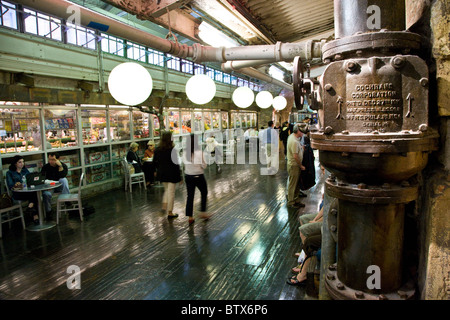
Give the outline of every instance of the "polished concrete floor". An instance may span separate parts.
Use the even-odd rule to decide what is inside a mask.
[[[17,223],[10,230],[7,223],[3,225],[4,236],[0,241],[0,299],[87,300],[265,300],[294,300],[317,299],[304,287],[293,287],[286,284],[286,280],[296,263],[294,255],[300,248],[299,225],[299,214],[317,212],[323,189],[323,177],[316,158],[317,184],[307,192],[309,196],[303,199],[307,207],[298,210],[288,211],[285,198],[287,174],[283,154],[280,158],[280,169],[275,176],[263,176],[259,174],[260,164],[224,165],[221,173],[216,173],[215,165],[210,165],[205,172],[209,188],[208,209],[214,216],[208,221],[198,220],[190,227],[184,213],[186,194],[185,185],[177,186],[174,212],[178,213],[180,217],[169,220],[160,210],[163,187],[155,187],[145,190],[135,186],[132,193],[117,189],[83,200],[95,207],[96,211],[82,222],[78,219],[64,216],[59,226],[40,232],[23,231]],[[70,268],[78,268],[81,272],[78,283],[81,289],[69,289],[67,283],[76,276]],[[196,190],[195,209],[199,208],[200,193]]]

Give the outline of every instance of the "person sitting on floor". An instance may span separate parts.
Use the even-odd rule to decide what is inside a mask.
[[[68,181],[66,177],[68,173],[68,166],[59,160],[60,156],[59,154],[52,152],[48,154],[48,163],[42,167],[41,173],[45,174],[46,180],[58,181],[62,185],[59,187],[54,189],[43,191],[42,193],[46,215],[47,220],[50,220],[52,217],[52,211],[51,202],[52,196],[54,192],[65,194],[69,194],[70,193]]]

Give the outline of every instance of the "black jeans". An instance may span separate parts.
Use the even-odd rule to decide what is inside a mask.
[[[204,175],[200,174],[201,175],[185,175],[185,179],[187,191],[186,215],[186,216],[193,217],[193,207],[195,191],[196,186],[200,190],[201,194],[201,211],[204,212],[206,211],[207,201],[207,193],[208,195],[207,184]]]

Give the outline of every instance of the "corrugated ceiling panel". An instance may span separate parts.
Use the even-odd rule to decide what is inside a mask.
[[[292,42],[300,40],[303,38],[314,36],[334,28],[333,5],[333,0],[319,0],[315,1],[307,0],[281,0],[277,1],[257,0],[245,0],[240,3],[244,3],[247,9],[260,21],[262,25],[273,33],[275,38],[279,41],[286,42]]]

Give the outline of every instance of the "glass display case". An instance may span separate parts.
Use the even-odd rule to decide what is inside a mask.
[[[81,117],[82,137],[84,145],[95,144],[100,144],[108,142],[107,137],[106,126],[107,122],[106,115],[106,109],[81,109]]]
[[[179,123],[180,125],[180,120],[179,111],[177,110],[171,110],[169,109],[167,117],[166,125],[167,123],[167,129],[171,131],[175,135],[180,134],[180,128]]]
[[[130,132],[130,114],[129,110],[119,110],[109,109],[110,129],[110,133],[111,141],[122,141],[131,139]]]
[[[35,151],[42,150],[42,141],[40,119],[40,113],[39,109],[11,108],[0,108],[0,134],[1,140],[0,151],[2,154],[9,153],[16,153],[28,151]]]
[[[153,137],[159,137],[160,135],[160,123],[159,118],[155,115],[150,115],[153,122],[152,123]]]
[[[44,117],[45,137],[47,144],[47,149],[74,147],[78,146],[77,135],[77,111],[72,109],[44,109]]]
[[[122,166],[120,161],[127,157],[126,156],[129,149],[129,144],[115,144],[111,146],[112,171],[112,174],[113,178],[119,177],[123,177],[123,171]]]
[[[150,136],[149,118],[150,114],[134,110],[132,112],[134,136],[135,139],[149,138]]]
[[[87,184],[90,184],[100,182],[111,178],[111,165],[109,162],[108,164],[104,164],[94,165],[86,168],[86,180]]]
[[[212,112],[212,129],[220,129],[220,112]]]
[[[211,112],[208,112],[204,111],[203,113],[204,131],[212,129],[212,125]]]
[[[182,130],[182,134],[186,134],[191,133],[191,118],[192,114],[191,111],[181,111],[181,116]]]
[[[224,130],[229,128],[228,113],[226,112],[222,112],[222,129]]]
[[[202,116],[202,112],[196,111],[194,111],[193,114],[193,129],[195,133],[200,133],[204,131],[204,126]]]
[[[98,147],[91,147],[84,150],[85,157],[84,161],[86,166],[85,170],[86,174],[86,180],[88,184],[89,184],[105,180],[111,178],[111,166],[110,162],[109,146],[100,146]]]

